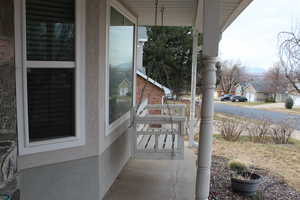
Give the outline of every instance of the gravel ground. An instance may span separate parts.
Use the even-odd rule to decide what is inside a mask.
[[[256,200],[255,198],[239,196],[238,194],[232,192],[231,189],[230,177],[231,173],[229,169],[225,166],[229,160],[223,157],[213,156],[212,162],[211,179],[211,192],[209,200]],[[278,176],[271,175],[265,170],[260,169],[256,169],[256,173],[260,174],[263,178],[263,182],[260,186],[260,190],[263,191],[264,200],[300,200],[300,193],[296,191],[288,185],[284,183],[283,179]],[[263,200],[261,199],[256,199],[259,200]]]

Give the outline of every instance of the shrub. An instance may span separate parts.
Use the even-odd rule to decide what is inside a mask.
[[[228,165],[229,169],[239,174],[245,172],[249,171],[248,170],[248,166],[243,162],[239,160],[232,160],[228,162]]]
[[[284,122],[280,123],[272,128],[271,137],[274,143],[277,144],[288,144],[290,138],[292,133],[294,130],[295,129],[291,128],[291,124],[287,122]]]
[[[294,105],[294,100],[290,97],[286,99],[285,104],[286,109],[292,109]]]
[[[226,140],[229,141],[235,141],[239,140],[240,135],[243,133],[244,129],[243,123],[239,120],[233,119],[229,119],[225,118],[221,120],[220,127],[221,136]]]
[[[257,143],[268,143],[270,139],[271,126],[271,122],[267,120],[262,120],[259,122],[256,121],[252,123],[249,123],[248,130],[249,136],[251,141]]]

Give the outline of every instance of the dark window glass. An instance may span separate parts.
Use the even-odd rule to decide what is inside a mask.
[[[133,84],[133,61],[134,39],[134,24],[116,10],[113,8],[111,8],[111,12],[109,34],[109,81],[109,124],[118,119],[129,111],[132,106]]]
[[[27,69],[28,105],[29,127],[29,138],[30,142],[66,137],[71,136],[75,136],[75,105],[74,74],[74,69],[35,69]]]
[[[75,49],[75,44],[74,40],[75,36],[75,24],[74,26],[75,18],[75,0],[26,0],[26,29],[27,51],[27,60],[38,61],[74,61]]]

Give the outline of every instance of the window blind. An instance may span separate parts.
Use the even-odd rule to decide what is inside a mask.
[[[75,106],[74,75],[74,69],[38,69],[28,69],[27,72],[28,104],[29,128],[29,137],[30,141],[38,141],[56,138],[66,137],[75,135]]]
[[[46,68],[43,66],[32,68],[26,65],[27,71],[27,93],[28,115],[29,142],[31,142],[75,136],[75,68],[63,68],[65,67],[56,65],[51,68]],[[50,67],[52,61],[70,61],[75,62],[75,0],[26,0],[26,38],[27,60],[32,61],[46,61],[50,63]]]
[[[74,0],[26,0],[26,26],[27,48],[27,60],[36,61],[74,61],[75,53],[75,44],[74,40],[75,36],[75,5]]]

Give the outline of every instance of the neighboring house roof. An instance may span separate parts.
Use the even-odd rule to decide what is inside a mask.
[[[150,78],[150,77],[138,70],[137,71],[137,75],[138,75],[147,81],[159,88],[163,90],[165,94],[166,95],[171,94],[171,90],[168,88],[162,85],[156,81]]]
[[[125,79],[119,84],[119,88],[122,87],[129,87],[130,84],[128,80],[126,79]]]
[[[256,92],[268,92],[268,84],[266,84],[266,81],[262,80],[256,80],[249,83],[249,85],[250,85],[254,88]]]
[[[248,86],[248,83],[246,82],[243,82],[239,83],[240,84],[236,87],[243,87],[244,88]]]
[[[252,81],[248,83],[248,88],[251,85],[255,90],[256,92],[263,93],[270,93],[270,87],[272,84],[270,81],[266,80],[254,80],[256,81]],[[279,93],[285,93],[287,89],[281,88],[281,92],[280,90]]]

